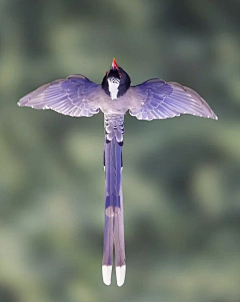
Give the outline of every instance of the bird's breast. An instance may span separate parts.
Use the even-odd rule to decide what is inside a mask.
[[[107,97],[102,98],[100,102],[100,107],[101,111],[105,114],[122,114],[124,115],[128,109],[128,106],[127,101],[125,97],[120,97],[116,99],[112,100],[109,96],[105,96]]]

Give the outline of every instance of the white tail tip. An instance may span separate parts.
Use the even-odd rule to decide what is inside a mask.
[[[103,281],[106,285],[110,285],[111,283],[111,282],[112,266],[108,266],[104,265],[102,267],[102,273]]]
[[[116,267],[116,274],[117,284],[119,287],[123,285],[125,280],[126,269],[126,265],[122,265],[124,266],[118,267],[120,266]]]

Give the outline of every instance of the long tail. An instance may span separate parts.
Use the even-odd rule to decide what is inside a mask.
[[[104,244],[102,268],[103,280],[106,285],[110,285],[113,261],[113,245],[115,249],[116,278],[118,286],[122,286],[125,280],[126,266],[125,254],[124,231],[123,205],[122,184],[122,156],[123,134],[123,118],[108,116],[108,120],[105,116],[105,131],[106,129],[104,152],[105,180],[105,217],[104,240]]]

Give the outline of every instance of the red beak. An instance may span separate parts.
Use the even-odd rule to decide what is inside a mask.
[[[118,71],[119,68],[116,62],[115,58],[113,58],[112,65],[112,69],[117,69]]]

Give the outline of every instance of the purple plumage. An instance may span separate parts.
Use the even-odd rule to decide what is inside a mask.
[[[124,116],[127,111],[133,116],[140,120],[147,120],[171,118],[183,114],[188,114],[217,120],[217,117],[205,100],[198,94],[189,88],[173,82],[166,82],[160,79],[155,79],[149,80],[137,86],[130,86],[131,81],[129,76],[120,66],[119,68],[114,58],[111,68],[104,77],[101,85],[95,84],[82,75],[72,75],[65,79],[57,80],[49,84],[44,85],[22,98],[18,103],[19,106],[30,107],[36,109],[50,109],[65,115],[76,117],[90,117],[101,110],[104,114],[105,137],[104,154],[105,178],[105,217],[104,242],[102,268],[103,281],[106,285],[110,285],[113,262],[113,247],[115,250],[115,260],[117,283],[119,287],[124,284],[126,268],[124,234],[123,207],[122,180],[122,150],[124,130]]]
[[[217,117],[203,98],[193,90],[189,88],[173,82],[166,82],[162,80],[158,79],[153,79],[136,86],[130,88],[134,91],[132,93],[137,101],[139,102],[135,102],[134,106],[130,108],[130,115],[135,116],[140,120],[145,120],[162,119],[171,118],[177,116],[181,114],[189,114],[197,116],[202,117],[217,119]]]

